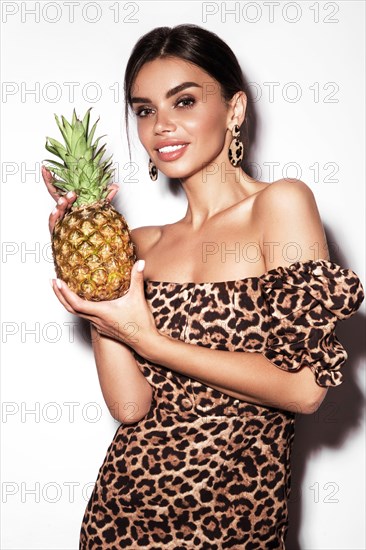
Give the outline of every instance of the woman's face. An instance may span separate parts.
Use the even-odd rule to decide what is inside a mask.
[[[177,58],[164,58],[148,62],[141,67],[131,91],[133,110],[137,117],[137,124],[139,139],[157,168],[170,178],[186,178],[200,171],[209,163],[220,162],[227,158],[225,139],[227,135],[228,108],[221,96],[219,83],[200,68]],[[184,144],[178,150],[157,151],[170,143]],[[174,90],[179,85],[184,85],[184,89]],[[218,158],[221,152],[222,159]]]

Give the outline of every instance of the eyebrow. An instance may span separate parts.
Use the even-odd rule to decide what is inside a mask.
[[[167,100],[168,99],[172,96],[189,87],[197,87],[202,88],[202,86],[195,82],[191,82],[189,81],[178,85],[169,90],[168,91],[165,96]],[[132,97],[131,100],[132,103],[151,103],[151,99],[144,97]]]

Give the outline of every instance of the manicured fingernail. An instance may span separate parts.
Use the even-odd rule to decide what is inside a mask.
[[[141,272],[141,270],[142,272],[145,266],[145,260],[140,259],[139,261],[138,259],[137,271]]]
[[[49,279],[50,285],[53,289],[53,279]]]
[[[52,210],[51,214],[52,212],[53,215],[57,213],[58,211],[57,207],[56,207]]]
[[[69,191],[66,196],[68,198],[73,198],[74,194],[74,193],[73,191]]]
[[[62,288],[62,284],[61,280],[57,278],[56,281],[57,286],[60,290]]]
[[[58,205],[62,205],[64,203],[64,199],[61,197],[60,197],[57,202]]]

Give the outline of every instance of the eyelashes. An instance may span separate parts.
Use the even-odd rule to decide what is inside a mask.
[[[176,105],[183,102],[190,102],[190,104],[189,105],[185,105],[184,108],[192,108],[195,103],[195,99],[190,97],[186,97],[188,98],[183,98],[178,101]]]
[[[194,98],[190,96],[186,96],[186,97],[181,98],[175,103],[174,107],[178,106],[180,103],[185,102],[189,102],[188,106],[187,104],[179,108],[187,109],[192,108],[196,102],[195,98]],[[143,114],[141,114],[147,111],[152,111],[152,109],[145,107],[140,107],[135,113],[138,117],[143,118],[144,118],[149,115]]]

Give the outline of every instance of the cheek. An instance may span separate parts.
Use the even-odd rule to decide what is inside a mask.
[[[225,140],[225,120],[224,118],[212,115],[212,116],[206,114],[204,117],[195,117],[185,122],[185,128],[188,134],[192,136],[195,142],[200,146],[206,147],[211,144],[215,147],[222,147]]]
[[[151,132],[149,129],[147,124],[142,122],[143,123],[138,123],[137,131],[138,135],[138,137],[143,146],[148,146],[148,138],[150,134],[151,136]]]

